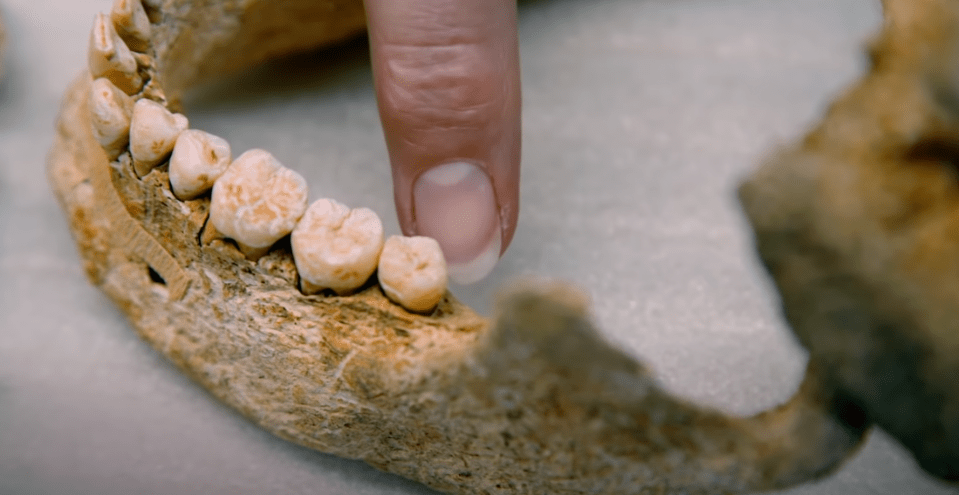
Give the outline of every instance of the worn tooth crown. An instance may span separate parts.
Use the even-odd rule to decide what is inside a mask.
[[[310,294],[325,289],[331,289],[339,294],[349,293],[361,287],[370,277],[376,269],[384,239],[383,225],[376,213],[367,208],[352,209],[334,200],[321,198],[311,205],[292,233],[291,240],[293,255],[300,276],[303,292]]]
[[[139,0],[116,0],[111,11],[111,19],[118,34],[126,43],[129,48],[135,51],[141,52],[148,49],[151,32],[151,28],[149,20],[143,6]]]
[[[95,18],[94,24],[91,34],[88,55],[88,64],[90,72],[93,78],[105,77],[130,96],[136,93],[142,88],[143,80],[139,74],[136,60],[127,46],[117,33],[111,21],[103,13],[98,13]]]
[[[129,133],[133,103],[133,99],[124,93],[106,78],[97,78],[91,85],[89,102],[93,135],[112,159],[116,158],[124,149],[129,139]]]
[[[307,208],[308,187],[304,178],[294,171],[285,167],[268,152],[261,149],[252,149],[240,155],[214,184],[210,208],[210,220],[217,231],[235,241],[248,258],[255,259],[265,254],[276,241],[290,233]]]
[[[439,303],[446,291],[448,274],[445,260],[438,242],[431,238],[418,236],[414,237],[391,236],[385,243],[380,256],[377,275],[384,292],[390,299],[411,311],[422,312],[430,311]]]
[[[171,153],[178,137],[188,126],[188,119],[181,114],[173,114],[162,105],[149,99],[139,99],[134,106],[130,131],[130,149],[136,173],[141,177],[147,174],[153,168],[161,163]]]
[[[231,149],[229,143],[222,138],[199,130],[190,129],[184,131],[177,137],[170,160],[169,175],[172,190],[179,199],[186,200],[193,199],[210,190],[215,182],[227,169],[231,161]]]

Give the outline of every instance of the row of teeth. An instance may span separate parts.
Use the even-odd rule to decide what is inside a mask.
[[[277,241],[290,234],[294,262],[300,277],[300,291],[310,295],[327,289],[342,295],[357,291],[376,271],[379,284],[390,299],[411,311],[426,312],[433,309],[446,292],[447,267],[438,243],[431,238],[394,236],[384,241],[383,225],[376,213],[367,208],[350,208],[332,199],[319,199],[307,207],[308,187],[302,175],[281,165],[267,150],[251,149],[233,160],[229,143],[220,137],[189,127],[185,115],[171,113],[165,106],[142,95],[145,81],[139,70],[153,63],[146,53],[150,48],[151,23],[140,0],[116,0],[110,15],[96,15],[89,47],[89,70],[94,80],[89,97],[93,134],[112,160],[129,151],[135,173],[141,178],[168,160],[171,192],[180,200],[192,200],[211,192],[209,221],[222,236],[233,239],[248,259],[255,260],[267,253]]]

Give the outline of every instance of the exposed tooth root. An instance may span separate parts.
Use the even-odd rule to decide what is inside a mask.
[[[188,128],[188,119],[181,114],[173,114],[162,105],[148,99],[141,99],[136,101],[133,111],[130,130],[130,150],[133,160],[134,169],[141,178],[159,164],[170,154],[180,133]]]
[[[138,92],[144,83],[138,72],[137,62],[129,49],[117,33],[111,21],[103,13],[98,13],[95,18],[90,40],[88,55],[88,64],[90,72],[93,78],[105,77],[127,94],[132,95]]]
[[[185,130],[178,136],[170,159],[169,176],[173,193],[181,200],[193,199],[211,189],[216,180],[227,170],[231,160],[231,148],[227,141],[217,136],[198,130]]]
[[[282,166],[267,150],[253,149],[241,154],[214,183],[210,208],[210,220],[217,231],[237,242],[238,246],[248,258],[254,260],[264,255],[275,242],[291,232],[307,208],[308,187],[304,178],[294,171]]]
[[[129,134],[133,104],[132,98],[124,93],[106,78],[99,78],[92,83],[89,101],[89,105],[93,134],[111,159],[115,159],[124,149],[129,139]]]
[[[304,293],[311,294],[326,289],[331,289],[341,295],[350,293],[361,287],[376,270],[384,240],[383,226],[377,214],[368,208],[351,209],[341,203],[328,199],[319,199],[311,205],[292,233],[291,241],[294,260],[301,279],[301,288]]]
[[[116,0],[111,11],[111,19],[119,36],[124,40],[129,48],[138,52],[142,52],[148,49],[151,32],[150,22],[140,0]]]
[[[410,311],[425,312],[432,310],[442,298],[446,291],[448,274],[445,260],[438,242],[428,237],[415,237],[391,236],[385,243],[381,253],[377,272],[380,284],[387,296]]]

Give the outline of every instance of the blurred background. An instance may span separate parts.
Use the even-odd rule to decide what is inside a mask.
[[[818,117],[832,96],[856,78],[863,68],[862,43],[881,23],[878,0],[527,0],[520,4],[524,104],[523,201],[517,238],[490,279],[473,287],[453,287],[454,293],[482,312],[491,315],[497,288],[520,276],[554,277],[574,282],[592,297],[596,323],[608,337],[651,366],[664,387],[676,394],[732,414],[750,415],[783,402],[797,389],[806,358],[777,313],[777,300],[752,251],[750,233],[734,197],[734,187],[776,145],[794,138]],[[110,9],[111,0],[1,0],[0,7],[8,32],[0,94],[0,494],[428,494],[430,489],[354,462],[306,450],[271,436],[212,399],[140,340],[108,299],[87,283],[65,222],[45,178],[45,159],[54,134],[54,121],[65,87],[85,66],[87,41],[94,13]],[[264,147],[309,179],[312,198],[325,196],[378,211],[390,233],[397,233],[386,154],[375,105],[364,39],[323,51],[295,56],[198,87],[184,102],[192,126],[228,138],[236,155],[249,148]],[[829,479],[784,494],[959,494],[923,475],[903,449],[880,432],[874,432],[860,454]]]

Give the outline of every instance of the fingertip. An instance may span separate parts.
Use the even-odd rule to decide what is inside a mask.
[[[395,205],[403,234],[431,236],[441,244],[454,280],[466,284],[483,279],[495,266],[514,236],[519,200],[520,92],[515,0],[366,0],[373,68],[379,109],[393,172]]]
[[[434,167],[420,175],[413,188],[413,207],[416,233],[436,239],[442,247],[451,278],[459,284],[471,284],[485,278],[495,266],[501,254],[502,224],[496,196],[491,178],[478,164],[465,161],[456,161]]]

